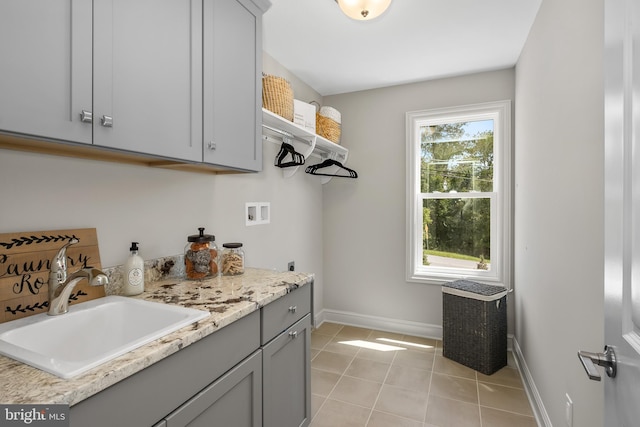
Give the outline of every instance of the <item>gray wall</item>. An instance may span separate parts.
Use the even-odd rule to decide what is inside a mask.
[[[516,67],[515,232],[516,339],[552,424],[558,426],[565,426],[564,411],[565,393],[569,393],[574,403],[574,427],[603,426],[603,384],[588,380],[576,356],[577,349],[603,349],[603,96],[603,1],[555,0],[544,1]]]
[[[349,149],[348,166],[356,170],[360,176],[357,180],[334,179],[324,187],[324,307],[330,310],[386,318],[398,322],[415,322],[439,329],[441,324],[442,306],[441,287],[435,285],[410,283],[405,280],[406,174],[406,156],[405,113],[409,111],[510,99],[514,100],[514,69],[509,69],[459,77],[324,97],[324,104],[337,108],[342,114],[342,144]]]

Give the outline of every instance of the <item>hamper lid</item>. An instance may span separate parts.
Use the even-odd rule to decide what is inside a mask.
[[[446,283],[442,285],[442,292],[445,293],[485,301],[491,301],[499,299],[506,295],[508,291],[505,287],[480,283],[467,280],[457,280],[455,281]]]

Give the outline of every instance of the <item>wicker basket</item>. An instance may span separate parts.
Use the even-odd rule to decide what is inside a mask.
[[[288,81],[284,78],[270,75],[263,75],[262,84],[262,91],[263,107],[268,110],[290,121],[293,121],[294,115],[294,98],[293,91]]]
[[[341,114],[335,109],[324,105],[317,114],[316,112],[316,133],[321,136],[337,144],[340,144],[341,130]]]
[[[506,289],[499,286],[489,285],[463,280],[458,280],[443,285],[443,356],[482,373],[486,375],[490,375],[503,367],[507,365],[507,348]]]

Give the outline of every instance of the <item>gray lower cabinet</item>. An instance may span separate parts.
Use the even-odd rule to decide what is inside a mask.
[[[260,394],[247,394],[248,386],[261,392],[259,374],[261,370],[260,361],[260,315],[257,311],[234,322],[126,379],[71,407],[70,414],[70,427],[138,427],[153,426],[209,389],[219,381],[221,391],[226,390],[230,392],[225,399],[235,400],[235,404],[256,410],[261,420],[261,413],[253,402],[260,399]],[[240,362],[246,359],[250,362],[233,374],[235,368],[240,368]],[[207,399],[215,395],[215,391],[209,391]],[[262,424],[238,424],[256,427]],[[233,388],[233,381],[243,384]],[[252,399],[242,403],[238,403],[246,397]],[[247,368],[253,372],[245,375]],[[208,423],[209,426],[225,425]],[[226,375],[228,380],[221,381]]]
[[[291,427],[308,426],[311,420],[310,393],[310,365],[311,315],[309,313],[302,319],[283,332],[263,347],[263,427]]]
[[[258,427],[262,426],[262,365],[261,351],[259,350],[191,399],[159,423],[154,427]]]
[[[265,427],[296,427],[309,425],[311,419],[310,352],[312,293],[312,286],[305,286],[294,290],[261,309],[261,340],[263,352],[263,414]]]
[[[71,407],[70,427],[142,427],[146,426],[163,427],[262,427],[293,427],[308,426],[310,422],[310,357],[312,286],[303,286],[164,359]]]

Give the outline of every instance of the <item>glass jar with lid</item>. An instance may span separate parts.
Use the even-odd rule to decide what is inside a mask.
[[[242,249],[243,243],[224,243],[221,258],[220,264],[222,275],[226,276],[239,275],[244,274],[244,250]]]
[[[186,246],[184,254],[186,277],[191,280],[202,280],[207,278],[214,277],[218,274],[219,270],[218,265],[218,248],[215,242],[215,235],[204,234],[205,227],[199,227],[199,234],[188,236],[188,242]]]

